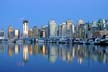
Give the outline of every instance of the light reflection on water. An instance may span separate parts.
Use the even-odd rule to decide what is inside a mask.
[[[82,64],[82,66],[87,64],[88,65],[83,68],[88,68],[89,63],[90,64],[97,65],[97,69],[98,67],[98,65],[105,67],[107,67],[108,65],[107,66],[108,58],[108,47],[95,46],[91,45],[92,46],[82,45],[65,45],[59,44],[61,45],[53,44],[0,44],[0,71],[4,71],[5,70],[1,68],[4,67],[5,67],[7,68],[5,69],[9,69],[6,67],[12,67],[14,66],[19,67],[24,67],[23,71],[25,71],[27,65],[28,66],[29,66],[33,68],[33,67],[38,66],[34,63],[37,62],[39,62],[38,65],[40,66],[44,64],[46,67],[46,68],[54,64],[55,64],[54,66],[56,69],[56,65],[59,65],[61,68],[63,63],[63,67],[67,66],[69,70],[70,69],[72,69],[69,67],[74,66],[77,68],[80,64],[80,67]],[[40,61],[42,63],[39,65]],[[35,70],[34,68],[33,71]],[[14,69],[13,70],[14,72]]]

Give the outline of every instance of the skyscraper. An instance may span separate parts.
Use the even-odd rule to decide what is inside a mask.
[[[31,38],[33,37],[33,32],[32,28],[28,30],[28,37]]]
[[[81,19],[79,19],[76,27],[76,38],[81,38],[81,39],[85,38],[85,24],[83,20]]]
[[[66,23],[64,21],[62,24],[62,38],[66,37]]]
[[[105,20],[103,19],[99,19],[97,23],[98,25],[98,29],[100,30],[104,30],[106,27]]]
[[[56,37],[57,33],[57,31],[56,22],[54,20],[50,20],[48,26],[49,34],[49,38]]]
[[[14,38],[14,30],[12,26],[9,26],[8,29],[8,38],[10,39]]]
[[[28,22],[29,21],[25,20],[23,22],[23,37],[28,37]]]
[[[48,38],[48,26],[42,26],[40,30],[40,37],[43,38]]]
[[[34,26],[32,30],[33,30],[33,37],[35,38],[39,38],[39,30],[37,26]]]
[[[19,29],[15,29],[14,34],[15,32],[15,38],[19,38],[20,37],[20,33]]]
[[[58,29],[57,33],[58,35],[56,36],[61,37],[62,37],[62,25],[58,25]]]
[[[4,30],[0,30],[0,39],[4,39],[5,38],[5,34]]]
[[[66,23],[66,37],[71,38],[72,36],[72,21],[71,20],[67,20]]]

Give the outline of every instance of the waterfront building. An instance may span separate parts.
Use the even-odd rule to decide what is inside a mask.
[[[81,19],[78,20],[78,25],[84,24],[84,21]]]
[[[45,38],[46,37],[46,33],[45,30],[42,29],[40,32],[40,38]]]
[[[97,23],[98,27],[98,30],[104,30],[106,26],[105,21],[104,19],[99,19]]]
[[[58,25],[57,35],[58,37],[62,37],[62,25],[60,25],[62,24]]]
[[[28,31],[28,37],[31,38],[33,37],[33,31],[34,30],[30,29]]]
[[[14,30],[12,26],[9,26],[8,29],[8,38],[10,39],[14,38]]]
[[[58,36],[57,35],[57,26],[55,20],[50,20],[48,25],[48,29],[49,33],[48,32],[49,38],[51,38]]]
[[[66,23],[64,21],[62,24],[62,38],[66,38]]]
[[[45,38],[48,38],[48,26],[43,26],[43,31],[44,29],[43,34],[44,39]]]
[[[108,20],[105,20],[106,28],[107,31],[108,29]]]
[[[72,38],[75,38],[75,26],[76,25],[72,24]]]
[[[48,38],[48,26],[42,26],[40,30],[40,37],[43,38]]]
[[[15,35],[14,33],[15,37],[16,38],[20,38],[20,33],[19,29],[15,29],[14,31]]]
[[[92,36],[92,37],[96,37],[94,38],[99,37],[100,37],[99,28],[98,29],[98,24],[95,20],[94,22],[93,20],[91,28]]]
[[[33,30],[33,38],[39,38],[39,30],[37,26],[34,26],[32,30]]]
[[[83,20],[81,19],[77,21],[79,22],[77,23],[75,33],[76,33],[75,37],[76,35],[76,38],[84,39],[85,38],[85,34],[86,26]]]
[[[5,34],[4,30],[0,30],[0,39],[5,39]]]
[[[67,38],[71,38],[72,36],[72,21],[71,20],[67,20],[66,23],[66,36]]]
[[[23,37],[28,37],[28,22],[29,21],[25,20],[23,22]]]
[[[89,23],[85,23],[84,28],[84,39],[87,39],[92,38],[91,27],[91,23],[87,22]]]

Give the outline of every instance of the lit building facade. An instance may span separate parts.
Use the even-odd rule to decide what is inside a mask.
[[[40,37],[43,38],[48,38],[48,26],[42,26],[40,30]]]
[[[29,21],[25,20],[23,22],[23,37],[28,37],[28,22]]]
[[[71,20],[67,20],[66,23],[66,36],[67,38],[71,38],[72,36],[72,21]]]
[[[85,30],[86,26],[83,20],[81,19],[77,21],[79,22],[77,23],[75,31],[76,35],[75,34],[76,38],[79,38],[84,39],[85,37],[85,32],[86,28]]]
[[[49,21],[48,28],[49,34],[49,38],[52,38],[57,36],[57,26],[55,21],[54,20],[50,20],[52,21]]]
[[[20,33],[19,29],[15,29],[14,31],[15,35],[14,33],[15,37],[16,38],[20,38]]]

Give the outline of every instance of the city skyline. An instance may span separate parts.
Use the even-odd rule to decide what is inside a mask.
[[[31,24],[31,22],[30,21],[26,19],[22,19],[20,23],[20,27],[19,25],[17,26],[16,26],[12,24],[8,24],[4,27],[5,26],[1,25],[0,30],[4,30],[7,31],[8,29],[8,27],[13,27],[15,29],[21,29],[19,30],[23,31],[23,21],[26,21],[24,20],[28,21],[28,26],[29,28],[33,28],[35,26],[39,27],[37,28],[41,28],[47,26],[48,26],[48,25],[50,21],[54,21],[55,22],[57,26],[63,24],[65,24],[68,20],[72,22],[72,24],[76,26],[78,24],[81,22],[82,24],[86,24],[89,23],[87,24],[92,23],[92,24],[98,22],[100,20],[104,20],[102,21],[107,20],[108,20],[108,19],[104,19],[100,18],[99,19],[90,21],[91,20],[85,21],[81,18],[76,21],[76,22],[71,19],[67,19],[61,22],[57,22],[56,20],[52,19],[48,20],[46,24],[41,24],[43,25],[39,24],[41,25]],[[2,28],[2,26],[3,26],[3,27]]]
[[[108,0],[0,0],[0,72],[44,72],[42,71],[51,72],[80,72],[101,72],[108,71]]]
[[[99,21],[87,22],[83,21],[85,20],[79,19],[75,25],[72,20],[65,20],[67,21],[60,23],[62,24],[57,24],[55,20],[52,20],[48,21],[48,24],[44,26],[39,27],[35,25],[36,26],[30,27],[29,26],[29,22],[28,20],[24,20],[23,19],[21,28],[17,29],[19,28],[14,28],[13,26],[9,25],[8,28],[8,32],[2,29],[0,29],[0,35],[2,40],[3,38],[8,37],[10,39],[18,38],[19,39],[20,37],[31,38],[38,38],[36,39],[41,38],[81,38],[79,39],[91,38],[95,37],[95,38],[99,37],[103,37],[104,35],[107,36],[108,34],[108,20],[102,19],[97,20]],[[22,28],[23,30],[20,29]]]

